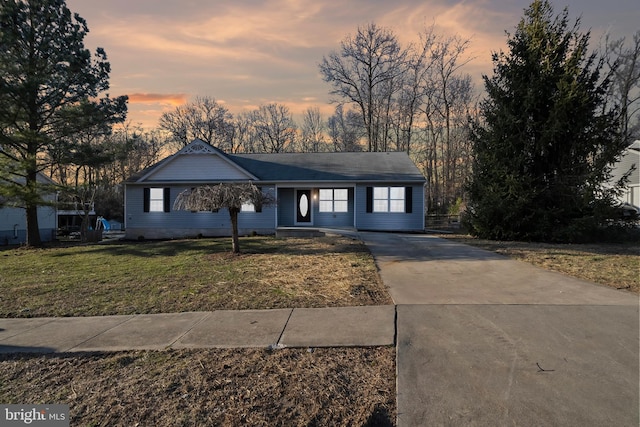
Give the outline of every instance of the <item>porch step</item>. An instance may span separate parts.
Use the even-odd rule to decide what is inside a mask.
[[[298,237],[303,238],[318,237],[322,237],[326,235],[325,233],[317,229],[313,228],[308,228],[294,227],[292,228],[278,228],[276,231],[276,237]]]

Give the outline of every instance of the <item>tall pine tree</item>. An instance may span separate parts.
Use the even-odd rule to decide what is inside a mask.
[[[107,132],[110,124],[125,120],[127,96],[112,99],[107,95],[99,99],[100,93],[107,90],[110,67],[103,49],[98,48],[93,56],[82,42],[88,31],[87,23],[78,15],[71,13],[63,0],[3,0],[0,4],[0,155],[3,159],[0,178],[0,193],[14,205],[25,209],[27,226],[27,245],[39,246],[41,242],[39,232],[37,207],[45,203],[43,195],[52,191],[37,179],[38,173],[48,167],[64,144],[74,143],[76,134],[92,129],[97,132]]]
[[[607,208],[612,204],[612,192],[604,186],[610,176],[611,164],[617,160],[625,144],[618,132],[614,112],[604,109],[608,80],[601,77],[602,61],[588,51],[589,33],[579,32],[580,19],[570,27],[567,8],[556,17],[549,1],[536,0],[527,9],[513,36],[508,34],[508,52],[493,53],[494,74],[491,78],[483,76],[488,97],[481,103],[482,122],[475,124],[473,137],[475,156],[473,173],[469,187],[470,204],[468,222],[473,233],[483,238],[514,240],[564,241],[582,239],[605,220]]]

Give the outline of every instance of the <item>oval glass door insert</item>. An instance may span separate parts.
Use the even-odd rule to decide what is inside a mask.
[[[306,194],[302,194],[300,197],[299,206],[299,210],[302,217],[306,217],[308,212],[309,207],[309,203],[308,198]]]

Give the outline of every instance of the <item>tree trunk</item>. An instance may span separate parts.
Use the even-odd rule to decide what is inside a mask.
[[[27,246],[38,247],[42,246],[42,242],[38,222],[37,209],[37,205],[31,205],[26,208],[27,238],[26,242]]]
[[[35,157],[31,158],[30,157],[27,171],[26,184],[28,195],[28,199],[26,202],[26,218],[27,238],[26,242],[27,246],[40,247],[42,244],[38,221],[38,204],[33,200],[37,198],[37,171]]]
[[[239,239],[238,226],[238,214],[240,209],[236,208],[229,208],[230,217],[231,221],[232,229],[232,251],[235,255],[240,253]]]

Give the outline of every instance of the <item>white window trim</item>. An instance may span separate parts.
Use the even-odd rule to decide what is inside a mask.
[[[318,190],[319,196],[319,212],[328,213],[348,213],[348,209],[349,193],[348,188],[322,188]],[[344,191],[346,194],[346,198],[336,199],[336,191]],[[345,204],[345,209],[336,209],[337,204]],[[330,197],[322,198],[322,193],[325,193],[325,195],[330,192]],[[331,208],[329,209],[323,208],[323,204],[326,206],[330,204]]]
[[[164,212],[164,188],[156,187],[151,187],[149,190],[149,212]],[[158,195],[159,192],[159,197]]]
[[[377,213],[405,213],[406,191],[405,187],[399,187],[387,186],[383,187],[379,186],[373,188],[372,212]],[[393,195],[394,191],[392,190],[401,190],[402,198]],[[382,189],[385,193],[384,196],[379,194]]]

